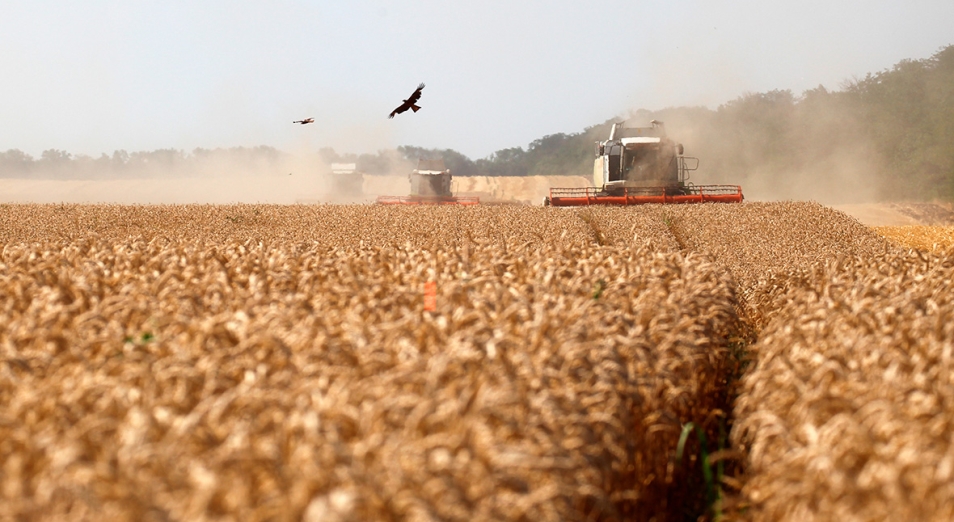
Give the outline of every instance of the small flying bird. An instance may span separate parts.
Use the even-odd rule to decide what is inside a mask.
[[[309,118],[305,119],[296,121],[293,121],[293,123],[298,123],[303,125],[307,124],[312,123],[314,122],[314,118]]]
[[[403,103],[391,112],[389,116],[389,120],[397,114],[405,112],[409,109],[417,112],[421,107],[415,104],[420,98],[422,94],[422,90],[425,86],[425,84],[421,83],[408,99],[403,100]]]

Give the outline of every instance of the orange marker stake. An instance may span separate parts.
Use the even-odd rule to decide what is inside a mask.
[[[436,311],[436,282],[430,281],[425,283],[424,292],[424,310],[427,311],[432,312]]]

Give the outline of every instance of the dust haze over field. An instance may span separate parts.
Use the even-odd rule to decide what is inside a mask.
[[[240,149],[195,152],[163,151],[135,154],[117,163],[116,154],[95,159],[82,156],[60,159],[44,157],[19,170],[0,167],[0,202],[161,204],[206,203],[365,203],[381,195],[406,195],[409,189],[407,176],[416,163],[394,150],[378,151],[375,174],[365,172],[362,194],[337,193],[328,158],[305,147],[287,154],[276,150]],[[828,204],[853,204],[879,201],[879,176],[883,168],[872,141],[854,123],[845,123],[844,111],[837,106],[787,115],[772,124],[785,127],[770,134],[754,132],[747,121],[749,108],[713,111],[703,107],[632,111],[619,120],[630,126],[648,126],[654,118],[665,122],[669,137],[685,145],[686,155],[700,158],[700,168],[689,176],[694,184],[741,184],[747,200],[813,200]],[[455,176],[452,189],[460,195],[476,195],[485,200],[540,203],[550,187],[577,187],[592,184],[592,155],[564,176]],[[760,102],[761,94],[739,99]]]
[[[96,158],[70,155],[59,151],[46,151],[41,159],[22,158],[17,162],[11,161],[12,151],[0,155],[0,174],[0,203],[107,203],[136,204],[235,203],[360,202],[336,193],[330,164],[318,154],[304,149],[288,153],[267,147],[207,150],[197,149],[190,153],[174,150],[163,150],[129,154],[122,150]],[[406,179],[406,174],[413,167],[411,162],[390,153],[390,163],[384,178]]]
[[[690,181],[695,184],[721,184],[742,185],[746,200],[765,201],[796,200],[812,200],[827,204],[853,204],[881,201],[879,176],[883,171],[884,166],[870,138],[858,125],[846,124],[844,111],[837,107],[832,107],[819,114],[803,115],[787,115],[775,124],[782,128],[771,134],[759,134],[752,131],[747,113],[729,110],[724,108],[714,112],[703,107],[631,111],[625,118],[626,126],[648,126],[650,120],[657,119],[665,123],[668,136],[685,146],[685,155],[699,158],[699,170],[690,173]]]
[[[0,200],[5,202],[70,203],[124,203],[131,204],[166,203],[291,202],[297,197],[317,196],[322,192],[321,178],[330,173],[330,169],[316,161],[293,155],[284,155],[275,159],[243,161],[239,158],[205,158],[191,162],[173,161],[159,163],[146,161],[135,165],[124,165],[121,172],[115,172],[108,166],[84,168],[71,165],[64,169],[53,166],[41,166],[25,176],[14,178],[0,178]]]
[[[53,167],[36,169],[20,177],[0,177],[0,203],[115,203],[119,204],[260,203],[283,204],[306,203],[367,203],[383,195],[400,196],[408,194],[410,188],[408,174],[416,164],[392,153],[386,174],[364,174],[361,193],[343,192],[335,182],[330,165],[315,154],[283,154],[275,158],[240,161],[233,158],[172,162],[160,165],[146,163],[131,167],[127,165],[118,173],[105,166],[97,170],[80,167],[67,171]],[[477,196],[486,202],[510,202],[539,204],[551,186],[587,187],[590,178],[581,176],[458,176],[453,179],[452,190],[457,195]]]
[[[532,143],[525,152],[521,146],[500,151],[476,162],[455,151],[409,147],[379,150],[376,154],[339,153],[303,142],[290,153],[267,147],[182,151],[167,149],[129,154],[121,150],[98,158],[47,149],[37,161],[17,150],[0,151],[0,202],[138,203],[285,203],[308,202],[353,203],[369,201],[380,195],[407,195],[407,174],[416,166],[416,157],[449,154],[468,163],[464,169],[453,169],[455,193],[483,196],[496,201],[540,202],[549,188],[587,185],[592,173],[592,141],[607,139],[608,122],[573,135],[546,136]],[[648,126],[652,120],[664,121],[670,138],[685,145],[686,154],[700,159],[700,170],[690,173],[691,183],[742,185],[747,200],[813,200],[828,204],[856,204],[880,201],[889,196],[893,171],[888,159],[846,94],[819,87],[797,96],[787,90],[745,94],[712,110],[705,107],[678,107],[652,111],[637,109],[609,121],[624,121],[627,126]],[[365,177],[362,194],[336,193],[330,163],[355,161]]]

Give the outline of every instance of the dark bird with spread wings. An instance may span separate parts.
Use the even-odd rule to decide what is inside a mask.
[[[293,123],[298,123],[303,125],[306,124],[312,123],[314,122],[314,118],[308,118],[301,120],[293,121]]]
[[[422,94],[422,90],[425,86],[425,84],[421,83],[408,99],[403,100],[403,103],[392,111],[389,116],[389,119],[394,117],[397,114],[405,112],[409,109],[417,112],[421,107],[415,104],[420,98]]]

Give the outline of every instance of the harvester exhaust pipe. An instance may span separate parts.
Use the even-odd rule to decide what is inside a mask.
[[[609,137],[608,141],[612,141],[616,139],[615,136],[616,136],[617,128],[620,124],[621,123],[614,123],[612,126]]]

